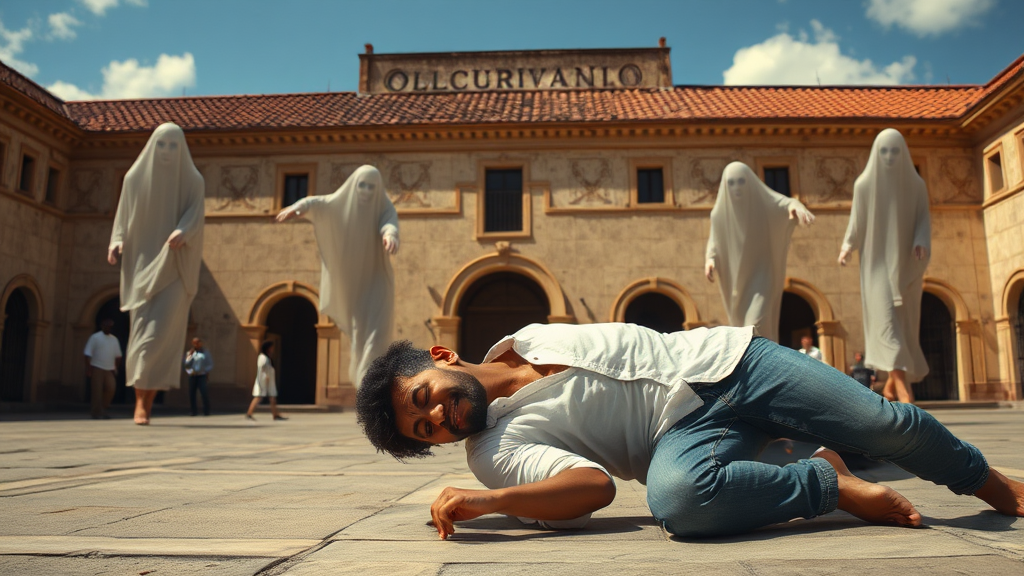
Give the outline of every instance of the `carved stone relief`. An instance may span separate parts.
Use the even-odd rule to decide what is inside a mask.
[[[851,201],[853,196],[853,186],[858,174],[857,164],[853,158],[842,156],[816,158],[814,173],[817,185],[803,192],[809,203],[819,204]]]
[[[221,166],[220,183],[218,197],[218,203],[215,208],[216,211],[223,211],[229,208],[238,207],[249,210],[256,210],[255,195],[259,181],[259,171],[258,166],[252,165]]]
[[[725,168],[733,159],[728,157],[696,157],[691,160],[689,173],[690,187],[687,204],[713,204],[716,200],[722,174]]]
[[[574,181],[583,189],[577,189],[568,204],[575,206],[598,204],[609,205],[612,201],[605,192],[608,182],[611,178],[611,169],[609,161],[604,158],[584,158],[571,161],[571,171]]]
[[[70,175],[71,203],[68,211],[74,213],[94,213],[100,211],[99,196],[102,180],[102,169],[79,169],[72,171]]]
[[[359,162],[345,162],[341,163],[332,163],[330,175],[330,193],[332,193],[342,186],[342,185],[355,170],[363,164]]]
[[[429,185],[431,161],[421,162],[394,162],[388,173],[387,190],[392,201],[396,208],[430,208],[431,204],[427,199],[424,191]]]
[[[953,204],[962,203],[976,203],[981,201],[981,191],[979,185],[980,180],[977,176],[974,164],[970,157],[962,156],[947,156],[939,158],[938,178],[930,195],[932,202]]]

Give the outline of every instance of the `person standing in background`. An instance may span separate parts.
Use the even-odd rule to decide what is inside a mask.
[[[93,419],[109,419],[107,412],[113,398],[116,386],[115,378],[122,359],[122,351],[118,338],[111,333],[114,323],[112,319],[106,318],[100,322],[101,330],[93,334],[87,342],[84,350],[86,374],[90,379],[91,391],[91,414]]]
[[[208,350],[204,347],[201,338],[192,338],[192,347],[186,354],[184,362],[185,370],[189,378],[189,392],[191,411],[191,417],[198,414],[197,408],[196,395],[197,389],[202,396],[203,416],[210,416],[210,407],[208,389],[208,373],[212,370],[214,365],[212,357]]]
[[[850,375],[853,379],[859,382],[867,388],[872,389],[876,381],[876,371],[864,365],[864,352],[856,352],[854,358],[854,363],[851,368]]]
[[[286,420],[288,419],[279,413],[277,406],[276,372],[272,361],[270,357],[273,353],[274,343],[270,341],[264,341],[261,346],[261,351],[257,363],[257,374],[252,393],[253,398],[246,414],[246,419],[255,423],[254,412],[263,397],[269,397],[273,420]]]
[[[820,349],[813,345],[813,341],[812,336],[806,335],[801,338],[801,348],[799,352],[824,363],[822,352],[821,354]]]

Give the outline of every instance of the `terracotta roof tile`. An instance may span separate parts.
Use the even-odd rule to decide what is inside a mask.
[[[109,133],[147,131],[163,122],[174,121],[187,130],[248,130],[302,128],[359,127],[406,125],[465,125],[670,121],[832,120],[837,121],[859,119],[940,121],[961,118],[971,107],[1024,71],[1024,55],[984,86],[796,87],[679,86],[667,89],[637,89],[463,92],[459,93],[360,95],[349,92],[195,97],[130,100],[63,102],[9,68],[0,64],[0,80],[66,117],[86,131]]]

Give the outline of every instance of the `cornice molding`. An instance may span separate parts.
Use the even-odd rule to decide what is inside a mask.
[[[48,137],[70,148],[77,147],[86,133],[69,119],[56,113],[44,106],[13,89],[6,87],[0,90],[0,109],[10,114],[43,133]]]

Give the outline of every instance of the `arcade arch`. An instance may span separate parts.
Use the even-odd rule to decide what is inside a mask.
[[[923,291],[936,297],[945,305],[952,318],[953,326],[949,329],[954,332],[953,339],[955,343],[955,365],[957,396],[962,402],[971,398],[972,386],[977,382],[984,382],[988,379],[984,361],[984,352],[980,321],[971,318],[968,308],[961,294],[949,283],[933,277],[925,276],[923,282]]]
[[[495,252],[478,258],[464,265],[449,282],[442,298],[440,314],[432,319],[432,324],[436,329],[436,343],[454,350],[459,350],[461,317],[459,315],[460,306],[470,290],[478,280],[494,273],[511,272],[523,276],[537,285],[547,301],[548,309],[547,323],[575,323],[575,317],[566,305],[566,299],[560,285],[551,272],[541,263],[528,257],[513,253],[508,245],[501,245]]]
[[[784,284],[784,290],[801,298],[810,306],[814,313],[818,339],[818,346],[826,363],[845,372],[847,368],[845,340],[841,332],[839,321],[835,318],[832,307],[827,298],[817,287],[802,279],[791,277],[787,277]]]
[[[668,279],[657,277],[650,277],[635,281],[625,287],[617,296],[613,302],[609,315],[610,322],[625,322],[630,305],[640,298],[650,294],[657,294],[668,298],[677,305],[682,314],[683,319],[679,329],[688,330],[706,325],[707,323],[700,320],[698,308],[687,290],[677,283]]]
[[[1004,391],[1005,397],[1012,400],[1019,400],[1024,398],[1024,347],[1024,268],[1012,273],[1004,285],[999,307],[999,313],[996,319],[996,328],[998,341],[1000,372],[1006,387]]]
[[[34,402],[38,400],[39,386],[43,373],[45,333],[49,323],[45,321],[45,311],[40,288],[32,275],[22,274],[10,279],[0,297],[0,401],[23,402]]]
[[[342,380],[346,374],[349,352],[347,337],[343,345],[341,332],[326,314],[319,312],[319,296],[317,290],[308,284],[292,280],[273,283],[261,292],[250,307],[246,322],[241,327],[249,341],[241,343],[237,356],[236,372],[239,376],[238,381],[245,383],[253,382],[256,374],[256,362],[261,343],[268,338],[268,320],[277,325],[283,321],[275,317],[281,316],[281,309],[271,317],[278,304],[300,310],[305,307],[300,303],[283,301],[293,298],[303,298],[313,309],[304,325],[315,321],[311,328],[315,331],[315,392],[312,399],[317,405],[354,403],[355,384]],[[296,402],[309,397],[299,394]],[[302,331],[306,326],[296,326],[297,330]]]

